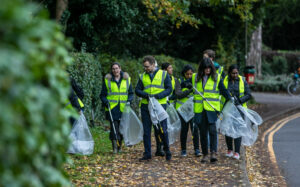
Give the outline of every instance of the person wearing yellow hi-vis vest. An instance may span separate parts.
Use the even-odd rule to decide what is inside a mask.
[[[234,96],[234,104],[237,105],[241,105],[246,108],[247,108],[247,101],[251,99],[251,92],[249,86],[246,81],[243,77],[239,75],[239,69],[238,65],[234,64],[229,67],[228,74],[225,78],[223,82],[225,87],[230,93],[233,98]],[[235,138],[235,139],[232,138],[228,136],[225,136],[228,152],[227,150],[226,156],[228,157],[232,157],[236,159],[240,159],[240,149],[242,138],[242,137]],[[222,103],[225,103],[226,99],[222,97]],[[232,143],[234,139],[234,142],[234,153]]]
[[[203,58],[199,65],[198,72],[192,75],[192,81],[193,87],[198,89],[194,91],[194,114],[195,112],[194,121],[196,125],[198,125],[200,132],[200,139],[203,156],[200,162],[208,162],[208,133],[210,140],[211,147],[211,151],[210,162],[217,162],[217,154],[216,156],[217,148],[217,135],[216,124],[217,116],[220,111],[221,107],[220,100],[222,94],[226,99],[230,99],[230,95],[224,86],[220,75],[216,71],[210,59],[208,58]],[[203,96],[203,97],[198,93],[199,91]],[[213,107],[209,106],[212,105]]]
[[[139,75],[139,79],[135,91],[136,95],[142,98],[141,105],[141,113],[144,133],[143,137],[144,147],[144,152],[143,157],[139,161],[146,161],[152,159],[151,150],[151,137],[152,123],[148,107],[149,101],[149,97],[155,97],[165,110],[167,106],[167,96],[169,96],[172,91],[172,87],[170,77],[167,72],[159,69],[155,67],[156,59],[152,56],[145,56],[143,59],[143,64],[145,72]],[[166,157],[166,160],[171,160],[172,155],[169,148],[169,144],[167,126],[167,119],[159,122],[159,124],[162,128],[162,132],[160,132],[160,141],[162,141]]]
[[[177,114],[180,116],[181,124],[180,140],[181,144],[181,156],[183,157],[187,156],[186,145],[188,132],[189,128],[191,129],[193,140],[194,149],[195,153],[194,153],[197,157],[201,156],[200,150],[199,147],[199,131],[198,127],[193,125],[193,119],[189,120],[191,121],[185,122],[185,121],[179,113]],[[193,89],[192,88],[191,79],[194,72],[193,66],[189,65],[185,65],[182,70],[181,73],[183,77],[178,80],[180,89],[181,87],[181,92],[186,93],[188,94],[183,95],[177,95],[176,105],[176,109],[177,109],[183,104],[191,97],[193,96],[192,93]]]
[[[110,121],[110,135],[109,137],[112,142],[113,154],[121,151],[122,142],[123,138],[119,131],[120,123],[121,116],[125,106],[128,102],[130,103],[133,99],[133,92],[131,83],[131,79],[128,73],[122,71],[121,66],[118,62],[114,62],[111,66],[111,73],[109,73],[104,77],[104,81],[102,87],[100,98],[102,102],[105,107],[106,115],[106,119]]]

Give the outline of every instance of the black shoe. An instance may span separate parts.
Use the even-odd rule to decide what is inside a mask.
[[[209,158],[208,159],[208,155],[204,155],[202,159],[201,158],[201,163],[205,163],[208,162]]]
[[[169,151],[167,151],[166,154],[166,160],[169,161],[171,160],[172,156],[171,152]]]
[[[141,162],[146,161],[152,160],[151,159],[151,157],[148,157],[144,156],[138,160]]]
[[[217,157],[215,152],[211,153],[211,155],[210,162],[213,163],[217,161],[218,161]]]
[[[162,151],[156,151],[155,156],[165,156],[165,153]]]

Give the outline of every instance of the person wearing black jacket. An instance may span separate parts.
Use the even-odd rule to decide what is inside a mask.
[[[193,124],[193,119],[187,122],[186,123],[180,114],[179,114],[181,122],[180,143],[181,141],[181,156],[183,157],[187,156],[186,146],[187,138],[189,127],[190,127],[192,133],[194,149],[195,153],[194,153],[197,157],[201,156],[200,150],[199,147],[199,130],[197,126]],[[177,98],[176,103],[176,109],[177,109],[189,99],[192,95],[192,90],[193,92],[191,80],[194,71],[192,66],[190,65],[185,65],[181,73],[183,77],[177,82],[180,82],[178,88],[181,88],[181,92],[183,93],[185,92],[186,94],[177,95],[176,98]]]
[[[234,96],[234,104],[237,105],[241,105],[246,108],[247,108],[246,102],[251,99],[251,92],[246,80],[243,77],[239,75],[239,70],[238,65],[235,64],[230,66],[228,72],[228,76],[225,77],[224,82],[223,82],[225,87],[230,93],[233,98]],[[226,155],[228,157],[232,157],[238,160],[240,157],[240,149],[242,138],[243,137],[236,138],[234,139],[230,137],[229,136],[225,136],[228,151]],[[232,142],[234,140],[234,144],[235,152],[233,152],[233,149]]]
[[[136,95],[142,98],[141,105],[141,113],[144,132],[143,138],[144,146],[145,151],[140,161],[144,161],[152,159],[151,150],[151,135],[152,123],[148,107],[149,101],[149,97],[153,97],[157,99],[164,109],[166,109],[167,103],[167,97],[171,94],[172,90],[172,86],[170,77],[166,71],[160,70],[154,66],[156,61],[153,56],[145,56],[143,60],[143,64],[145,71],[144,73],[140,75],[135,91]],[[172,155],[169,148],[169,144],[167,126],[167,119],[166,119],[162,121],[161,120],[160,124],[163,130],[160,136],[166,156],[167,161],[171,160]]]
[[[120,121],[122,114],[124,108],[126,104],[132,102],[133,98],[133,93],[132,86],[130,80],[129,74],[121,70],[121,66],[118,62],[114,62],[111,66],[111,73],[108,73],[104,78],[100,98],[105,108],[106,112],[106,119],[110,121],[110,135],[109,137],[112,142],[113,149],[113,153],[121,152],[121,146],[123,138],[119,130],[120,125]],[[109,110],[111,111],[112,119],[110,115]]]

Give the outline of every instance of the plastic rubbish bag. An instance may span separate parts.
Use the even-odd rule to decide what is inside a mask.
[[[260,115],[256,112],[250,109],[247,109],[240,105],[237,106],[237,107],[250,121],[256,125],[260,125],[264,122],[263,121]]]
[[[218,119],[216,123],[217,130],[222,134],[233,138],[236,138],[247,135],[248,131],[247,125],[241,114],[237,108],[233,103],[233,102],[230,101],[226,103],[224,109],[223,107],[221,118],[223,120]]]
[[[124,108],[120,122],[120,132],[123,136],[125,145],[127,146],[131,146],[137,144],[141,141],[143,140],[143,126],[141,122],[135,113],[130,106],[131,105],[126,105]]]
[[[149,100],[148,108],[149,110],[151,120],[153,124],[157,124],[162,121],[168,118],[169,117],[167,113],[160,103],[153,97],[150,97]]]
[[[244,120],[246,120],[248,131],[247,135],[243,136],[242,139],[242,145],[249,146],[253,145],[255,142],[258,136],[258,126],[254,124],[247,118]]]
[[[185,122],[189,122],[194,116],[195,115],[194,112],[194,106],[193,97],[190,97],[188,100],[177,109],[178,112],[184,120]]]
[[[177,113],[176,109],[174,108],[173,104],[169,104],[166,110],[166,111],[168,114],[169,118],[167,118],[167,124],[168,134],[169,142],[170,146],[172,144],[176,141],[179,136],[181,128],[181,122],[178,114]]]
[[[76,121],[71,131],[70,135],[71,143],[67,152],[68,153],[76,154],[89,155],[93,153],[94,145],[94,141],[89,129],[87,123],[86,119],[83,113],[81,112],[79,119]]]

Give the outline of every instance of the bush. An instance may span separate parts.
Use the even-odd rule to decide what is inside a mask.
[[[292,75],[282,75],[272,76],[268,75],[261,79],[256,79],[254,84],[250,86],[251,90],[254,91],[273,92],[284,91],[284,93],[287,89],[288,84],[292,81]]]
[[[102,121],[104,118],[103,110],[101,109],[102,105],[99,96],[101,91],[102,81],[101,63],[91,54],[87,53],[73,53],[72,55],[75,61],[68,69],[71,75],[81,87],[83,89],[85,96],[83,100],[85,110],[84,111],[86,118],[91,122],[98,121]]]
[[[68,54],[66,48],[71,46],[69,41],[66,41],[64,36],[55,22],[46,20],[46,13],[38,11],[37,6],[22,0],[2,0],[0,8],[0,97],[0,129],[1,133],[0,140],[0,153],[1,157],[0,172],[0,186],[70,186],[62,167],[66,160],[66,149],[68,145],[68,137],[70,130],[68,120],[69,113],[64,108],[70,90],[67,73],[63,68],[71,62],[71,58]]]

